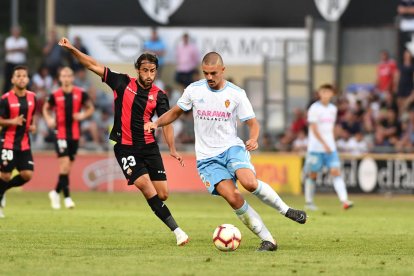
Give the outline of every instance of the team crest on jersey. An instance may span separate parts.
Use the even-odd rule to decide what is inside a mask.
[[[230,100],[227,99],[225,102],[225,105],[227,109],[230,105]]]
[[[148,99],[151,101],[155,100],[154,99],[153,95],[149,95]]]
[[[147,14],[150,18],[159,23],[164,24],[168,24],[169,22],[169,17],[181,6],[184,1],[185,0],[138,0],[138,1],[142,8]]]

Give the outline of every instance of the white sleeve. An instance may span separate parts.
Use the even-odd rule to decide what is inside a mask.
[[[191,98],[190,91],[189,87],[187,87],[184,91],[183,95],[178,99],[177,104],[182,110],[187,111],[191,110],[193,106],[193,103]]]
[[[241,94],[240,101],[235,111],[237,116],[240,120],[241,121],[245,121],[250,119],[255,118],[255,114],[253,110],[252,106],[244,90],[240,92]]]
[[[316,108],[313,106],[311,106],[308,111],[307,117],[308,123],[316,123],[318,119],[318,112],[317,108]]]

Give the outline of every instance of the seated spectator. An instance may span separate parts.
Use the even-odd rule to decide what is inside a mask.
[[[292,132],[295,136],[306,127],[307,123],[306,119],[306,115],[303,109],[295,108],[294,111],[294,118],[290,128]]]
[[[345,130],[352,136],[356,133],[362,131],[362,127],[361,123],[362,122],[357,119],[357,115],[352,111],[350,110],[345,114],[344,119],[341,123],[341,127]]]
[[[364,138],[362,132],[357,132],[349,139],[346,145],[346,152],[355,155],[359,155],[367,153],[370,149],[370,145],[368,143]]]
[[[401,126],[397,118],[397,114],[394,109],[390,109],[383,111],[384,115],[380,120],[376,127],[375,134],[375,146],[395,146],[398,141],[400,137],[401,133]]]
[[[36,94],[37,105],[36,112],[41,113],[42,106],[46,99],[51,93],[53,88],[54,88],[54,84],[52,76],[49,74],[49,70],[48,69],[45,65],[41,65],[36,73],[33,75],[32,80],[32,84],[31,88]]]
[[[191,144],[195,143],[194,124],[192,111],[188,112],[185,112],[181,118],[182,126],[181,132],[177,135],[177,139],[180,143],[185,144]]]
[[[259,149],[263,151],[274,151],[275,149],[274,141],[272,135],[269,133],[267,132],[263,134]]]
[[[293,149],[291,149],[295,152],[302,153],[306,153],[308,144],[307,134],[305,128],[302,128],[298,133],[296,138],[293,142]]]
[[[402,133],[401,140],[397,143],[396,147],[398,152],[411,152],[413,151],[414,141],[414,105],[412,105],[409,109],[409,115],[406,121],[403,122],[402,127]]]
[[[275,144],[275,146],[277,151],[286,152],[290,151],[291,149],[291,144],[294,137],[291,131],[287,131],[286,133],[282,133],[277,136],[276,146]]]
[[[349,132],[345,129],[340,128],[342,127],[337,127],[339,128],[336,128],[335,132],[339,134],[335,135],[337,136],[337,140],[336,143],[338,152],[346,152],[348,151],[348,147],[347,147],[349,140],[351,136]]]

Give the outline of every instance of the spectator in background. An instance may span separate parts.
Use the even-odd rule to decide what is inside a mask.
[[[298,132],[296,139],[293,142],[293,151],[295,152],[302,153],[306,153],[307,149],[308,142],[306,130],[307,129],[303,128]]]
[[[12,85],[11,82],[12,74],[15,66],[22,65],[26,64],[27,58],[26,56],[28,48],[28,44],[27,39],[21,36],[21,29],[18,25],[11,28],[11,35],[5,41],[5,62],[4,77],[4,81],[3,94],[10,90]]]
[[[193,82],[194,74],[198,71],[199,61],[199,52],[195,43],[191,42],[188,34],[186,32],[182,37],[182,41],[177,44],[176,51],[176,72],[175,79],[177,83],[181,85],[185,88],[186,87]]]
[[[401,126],[397,118],[397,112],[393,109],[387,109],[382,111],[382,117],[376,127],[375,134],[375,146],[395,146],[397,143],[401,135]]]
[[[411,37],[414,31],[414,0],[400,0],[397,8],[397,12],[399,16],[399,24],[400,22],[399,31],[399,50],[398,54],[400,63],[401,63],[406,45],[407,42],[411,41]]]
[[[413,58],[411,54],[408,50],[405,50],[403,56],[403,60],[401,65],[400,65],[396,74],[397,92],[397,103],[400,115],[402,114],[403,110],[404,103],[412,92],[414,87],[413,83],[414,79],[414,69]]]
[[[380,61],[377,66],[377,72],[376,89],[378,94],[382,96],[388,93],[393,93],[395,89],[394,88],[394,81],[395,75],[397,68],[397,66],[394,60],[390,58],[388,51],[384,50],[380,52]]]
[[[43,64],[41,64],[36,73],[33,75],[32,80],[32,90],[36,92],[36,96],[38,99],[41,95],[45,97],[50,94],[53,88],[53,79],[49,72],[48,68]]]
[[[145,41],[144,44],[144,51],[148,51],[153,53],[157,56],[159,64],[158,73],[158,78],[162,77],[161,76],[162,69],[164,65],[165,61],[166,48],[165,44],[161,39],[158,34],[157,28],[153,27],[151,30],[151,35],[150,39]]]
[[[403,122],[402,126],[402,130],[403,132],[401,138],[401,139],[397,144],[397,151],[400,152],[411,152],[413,151],[414,141],[414,105],[411,105],[409,109],[409,115],[407,120]]]
[[[346,152],[355,155],[359,155],[367,153],[370,150],[370,146],[364,138],[363,134],[360,131],[356,133],[348,140],[348,142],[346,145]]]
[[[291,125],[291,130],[294,136],[295,136],[307,126],[305,111],[299,108],[295,108],[294,111],[294,117],[293,121]]]
[[[48,39],[46,44],[43,49],[44,63],[48,68],[51,75],[54,79],[57,79],[58,72],[59,70],[63,65],[63,61],[65,57],[65,53],[63,49],[58,44],[58,40],[56,31],[53,28],[49,33]]]
[[[70,66],[75,73],[80,70],[82,69],[85,70],[85,68],[77,59],[72,56],[69,57]],[[82,42],[81,37],[77,36],[75,36],[73,45],[79,50],[83,53],[88,55],[89,53],[88,49],[84,46]]]
[[[357,115],[351,110],[349,110],[346,114],[343,121],[342,120],[341,125],[342,129],[346,130],[351,136],[358,132],[359,132],[362,130],[361,121],[360,122],[357,118]]]

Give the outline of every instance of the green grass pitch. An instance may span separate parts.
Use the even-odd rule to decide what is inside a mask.
[[[237,218],[224,200],[207,194],[172,194],[167,203],[180,226],[188,233],[191,239],[189,244],[183,247],[176,247],[174,236],[152,213],[140,193],[107,194],[103,193],[74,193],[73,197],[77,205],[76,209],[55,211],[50,209],[47,193],[35,193],[12,191],[7,194],[6,219],[0,219],[0,275],[322,275],[414,275],[414,196],[351,196],[357,206],[347,212],[341,209],[334,195],[318,195],[316,201],[321,210],[309,213],[308,223],[300,225],[284,217],[252,196],[246,196],[249,203],[258,211],[278,242],[280,248],[275,252],[255,252],[260,242]],[[212,241],[212,233],[216,226],[225,223],[235,224],[242,231],[242,243],[237,251],[228,253],[215,250]],[[295,207],[303,207],[303,198],[286,196],[284,201]]]

